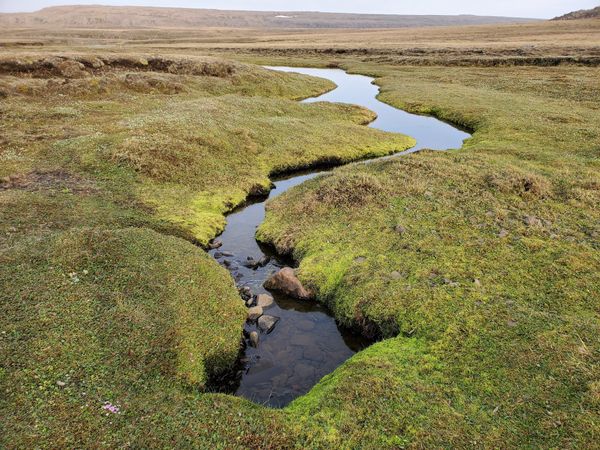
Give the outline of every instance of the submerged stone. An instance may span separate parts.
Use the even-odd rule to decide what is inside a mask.
[[[259,340],[259,335],[256,331],[252,331],[249,337],[251,345],[256,348],[257,346],[258,348]]]
[[[272,305],[273,305],[274,301],[273,297],[271,295],[267,294],[260,294],[257,296],[256,303],[257,305],[263,308],[266,308]]]
[[[265,332],[266,333],[270,333],[275,326],[278,321],[279,321],[279,317],[272,316],[268,315],[262,315],[258,320],[258,325],[261,331]]]

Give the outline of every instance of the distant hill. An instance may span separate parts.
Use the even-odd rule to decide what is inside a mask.
[[[189,28],[208,27],[255,28],[396,28],[430,26],[449,26],[529,22],[536,19],[464,15],[450,16],[354,14],[307,12],[279,12],[233,11],[201,9],[146,7],[81,5],[49,7],[33,13],[8,13],[0,14],[0,25],[7,26],[39,27],[88,28],[155,28],[160,27]]]
[[[554,20],[572,20],[581,19],[600,18],[600,6],[599,6],[592,9],[575,11],[553,19]]]

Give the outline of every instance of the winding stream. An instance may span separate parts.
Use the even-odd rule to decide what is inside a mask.
[[[354,354],[367,346],[370,342],[346,329],[339,326],[325,307],[313,301],[300,301],[272,292],[276,302],[264,312],[280,319],[270,334],[261,333],[258,347],[247,346],[235,377],[229,381],[224,390],[249,399],[255,402],[275,407],[283,407],[295,398],[306,393],[322,378]],[[308,102],[324,101],[357,104],[376,112],[378,117],[370,126],[381,130],[409,135],[417,139],[417,145],[409,150],[395,155],[410,153],[425,148],[439,150],[459,148],[470,135],[435,118],[411,114],[383,103],[376,99],[379,89],[368,76],[351,75],[339,69],[327,69],[268,67],[269,69],[306,74],[328,79],[337,84],[337,88],[321,96],[304,100]],[[265,293],[262,283],[272,274],[290,263],[275,255],[272,250],[260,245],[255,239],[256,229],[265,218],[265,198],[229,214],[226,228],[219,238],[224,245],[210,252],[218,261],[229,269],[239,286],[248,286],[256,294]],[[324,171],[314,171],[277,179],[268,199],[273,198]],[[249,256],[257,261],[266,256],[272,258],[265,266],[254,269],[243,266]],[[256,325],[246,323],[246,332],[257,331]]]

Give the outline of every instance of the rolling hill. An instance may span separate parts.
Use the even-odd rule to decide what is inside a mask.
[[[574,11],[559,17],[558,17],[553,20],[570,20],[583,19],[600,18],[600,6],[591,9]]]
[[[464,15],[449,16],[439,15],[394,15],[300,12],[233,11],[203,9],[118,6],[79,5],[50,7],[31,13],[8,13],[0,14],[0,25],[7,26],[34,27],[99,28],[188,28],[211,27],[252,28],[397,28],[431,26],[450,26],[526,22],[534,21],[536,19]]]

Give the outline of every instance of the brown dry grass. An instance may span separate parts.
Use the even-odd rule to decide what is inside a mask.
[[[50,28],[42,30],[32,28],[4,27],[0,32],[0,44],[6,52],[15,49],[20,53],[26,48],[38,50],[50,49],[54,51],[58,48],[63,50],[66,43],[72,48],[100,43],[117,48],[123,45],[137,49],[160,49],[179,50],[185,52],[204,50],[233,48],[240,49],[351,49],[382,49],[419,54],[418,49],[470,53],[476,49],[503,54],[508,51],[536,55],[600,55],[600,20],[582,20],[577,21],[559,21],[518,24],[392,29],[296,29],[292,30],[247,28],[226,28],[212,27],[192,30],[172,28],[152,29],[66,29]]]

